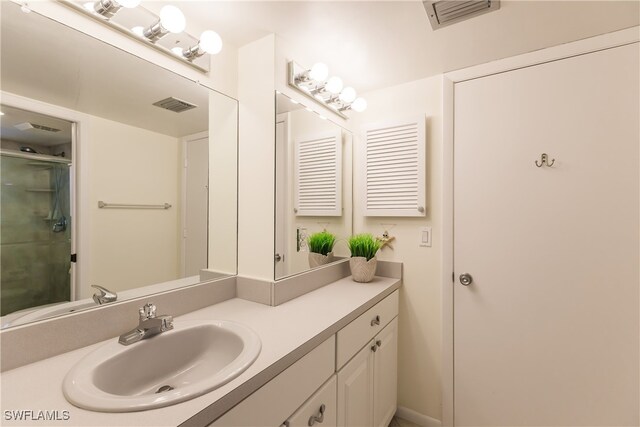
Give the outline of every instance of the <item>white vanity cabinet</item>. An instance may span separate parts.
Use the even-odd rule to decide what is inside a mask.
[[[350,323],[212,423],[208,427],[261,426],[301,427],[305,426],[328,427],[342,426],[349,427],[387,427],[396,410],[398,290],[396,290]]]
[[[399,291],[395,291],[337,333],[338,405],[338,426],[387,426],[395,412],[397,401],[397,321],[399,297]]]
[[[209,427],[229,427],[242,426],[246,427],[269,426],[278,427],[286,420],[335,373],[335,335],[332,336],[263,386],[222,416],[213,422]]]
[[[289,427],[305,427],[309,426],[326,427],[337,427],[337,378],[334,374],[329,381],[310,398],[290,417],[285,422],[282,426]]]
[[[338,373],[338,426],[344,427],[355,426],[365,426],[386,427],[395,413],[397,404],[397,316],[385,328],[365,345]]]

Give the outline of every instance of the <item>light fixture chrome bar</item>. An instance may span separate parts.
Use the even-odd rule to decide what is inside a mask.
[[[143,30],[143,36],[151,42],[154,43],[169,32],[163,28],[159,19],[156,23],[148,27]]]
[[[95,12],[107,19],[111,18],[123,7],[113,0],[99,0],[94,4],[94,8]]]

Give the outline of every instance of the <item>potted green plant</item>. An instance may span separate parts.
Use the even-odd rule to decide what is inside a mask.
[[[351,253],[351,257],[349,263],[352,275],[354,281],[363,283],[370,282],[374,277],[377,265],[376,253],[381,248],[382,242],[371,235],[372,234],[365,233],[351,236],[348,241],[348,246]]]
[[[308,237],[307,242],[309,250],[309,254],[308,258],[310,267],[312,268],[329,263],[333,261],[333,250],[336,240],[335,235],[327,231],[323,231],[321,232],[313,233]]]

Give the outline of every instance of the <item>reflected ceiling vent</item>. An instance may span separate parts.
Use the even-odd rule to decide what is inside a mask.
[[[186,111],[198,107],[195,105],[187,102],[173,97],[170,97],[154,103],[153,105],[165,109],[178,113]]]
[[[434,30],[489,12],[500,9],[500,0],[442,0],[436,1],[424,0],[423,4],[432,26]]]
[[[61,130],[47,126],[34,123],[26,122],[15,125],[13,126],[21,131],[25,131],[31,129],[35,129],[48,132],[60,132]]]

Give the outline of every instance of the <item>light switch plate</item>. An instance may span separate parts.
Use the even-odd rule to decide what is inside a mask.
[[[432,228],[430,227],[423,227],[419,229],[419,246],[422,247],[431,247],[432,245]]]

